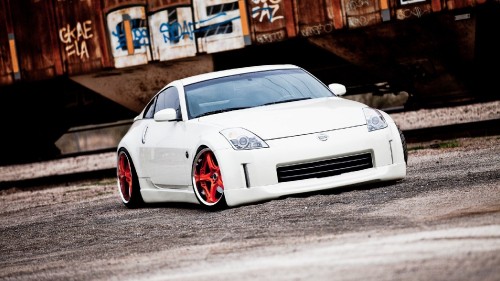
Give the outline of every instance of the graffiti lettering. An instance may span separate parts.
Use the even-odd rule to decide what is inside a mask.
[[[178,43],[180,39],[185,39],[186,37],[193,41],[194,37],[193,23],[191,22],[183,21],[182,26],[179,22],[175,21],[171,23],[162,23],[159,28],[159,29],[163,36],[164,43],[169,43],[173,44]]]
[[[348,2],[347,6],[347,10],[350,11],[357,10],[355,9],[360,8],[364,6],[370,6],[370,2],[367,0],[352,0]]]
[[[78,56],[81,59],[89,58],[88,50],[86,40],[87,40],[93,37],[91,25],[92,25],[92,21],[88,20],[82,23],[78,22],[72,29],[69,23],[64,27],[59,30],[59,37],[60,41],[66,45],[65,48],[66,54],[68,58],[74,55]]]
[[[259,22],[262,22],[265,17],[267,17],[270,22],[274,22],[276,20],[282,19],[285,17],[283,16],[277,16],[276,14],[280,8],[278,4],[282,1],[281,0],[252,0],[253,4],[257,5],[252,8],[252,18],[257,18],[260,14]],[[262,2],[262,6],[258,5]],[[271,4],[266,3],[269,1],[270,3]]]
[[[145,20],[141,19],[132,19],[128,20],[130,24],[133,44],[134,49],[139,49],[143,46],[149,46],[149,34]],[[127,43],[125,31],[124,22],[121,22],[116,25],[115,31],[112,32],[112,35],[118,39],[118,46],[115,48],[118,49],[127,50]]]
[[[418,7],[415,7],[411,9],[403,9],[397,10],[397,19],[403,20],[408,18],[415,17],[419,18],[426,14],[431,13],[430,9],[424,10],[422,8]]]
[[[204,33],[199,36],[204,37],[217,34],[227,33],[231,33],[232,29],[231,22],[235,20],[240,18],[240,16],[234,17],[224,21],[215,24],[209,25],[204,26],[198,29],[194,29],[195,24],[205,24],[219,17],[227,16],[226,12],[221,12],[210,18],[202,20],[198,22],[190,22],[184,21],[182,25],[176,21],[169,23],[165,22],[160,25],[159,30],[163,34],[164,43],[176,44],[181,39],[189,38],[190,40],[194,40],[194,33]]]
[[[261,44],[266,43],[270,43],[284,40],[285,39],[285,35],[284,31],[279,31],[277,32],[265,34],[260,34],[256,36],[256,41]]]
[[[369,20],[366,17],[362,16],[360,17],[351,17],[348,19],[350,28],[351,27],[357,27],[366,26],[369,24]]]
[[[302,27],[300,31],[302,36],[306,37],[311,36],[323,34],[332,32],[334,28],[333,23],[329,23],[325,24],[319,24],[315,26],[308,26],[303,28]]]

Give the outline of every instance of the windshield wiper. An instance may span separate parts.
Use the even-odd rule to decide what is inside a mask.
[[[237,110],[251,108],[249,107],[232,107],[234,108],[229,108],[216,110],[203,113],[194,117],[195,118],[197,118],[209,115],[221,113],[231,111]]]
[[[311,97],[305,97],[301,98],[298,98],[285,100],[281,100],[267,103],[261,105],[263,106],[267,105],[271,105],[275,104],[291,102],[303,100],[311,99]]]

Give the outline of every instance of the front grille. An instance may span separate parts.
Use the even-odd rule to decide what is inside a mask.
[[[338,175],[349,172],[357,171],[365,169],[372,168],[373,166],[371,153],[361,154],[337,158],[293,165],[279,167],[277,168],[278,182],[285,182],[305,179],[326,177]]]

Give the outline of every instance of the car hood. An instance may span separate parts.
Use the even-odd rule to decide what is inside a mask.
[[[287,137],[332,130],[362,125],[367,124],[362,109],[367,106],[361,103],[336,97],[331,98],[323,98],[292,102],[252,108],[211,115],[199,118],[199,122],[214,125],[222,128],[239,127],[244,128],[254,133],[265,140]]]

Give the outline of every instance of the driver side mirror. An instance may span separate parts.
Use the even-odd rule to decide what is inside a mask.
[[[175,109],[171,108],[167,108],[159,111],[154,114],[154,120],[158,122],[169,121],[176,121],[181,120],[177,117],[177,113]]]

